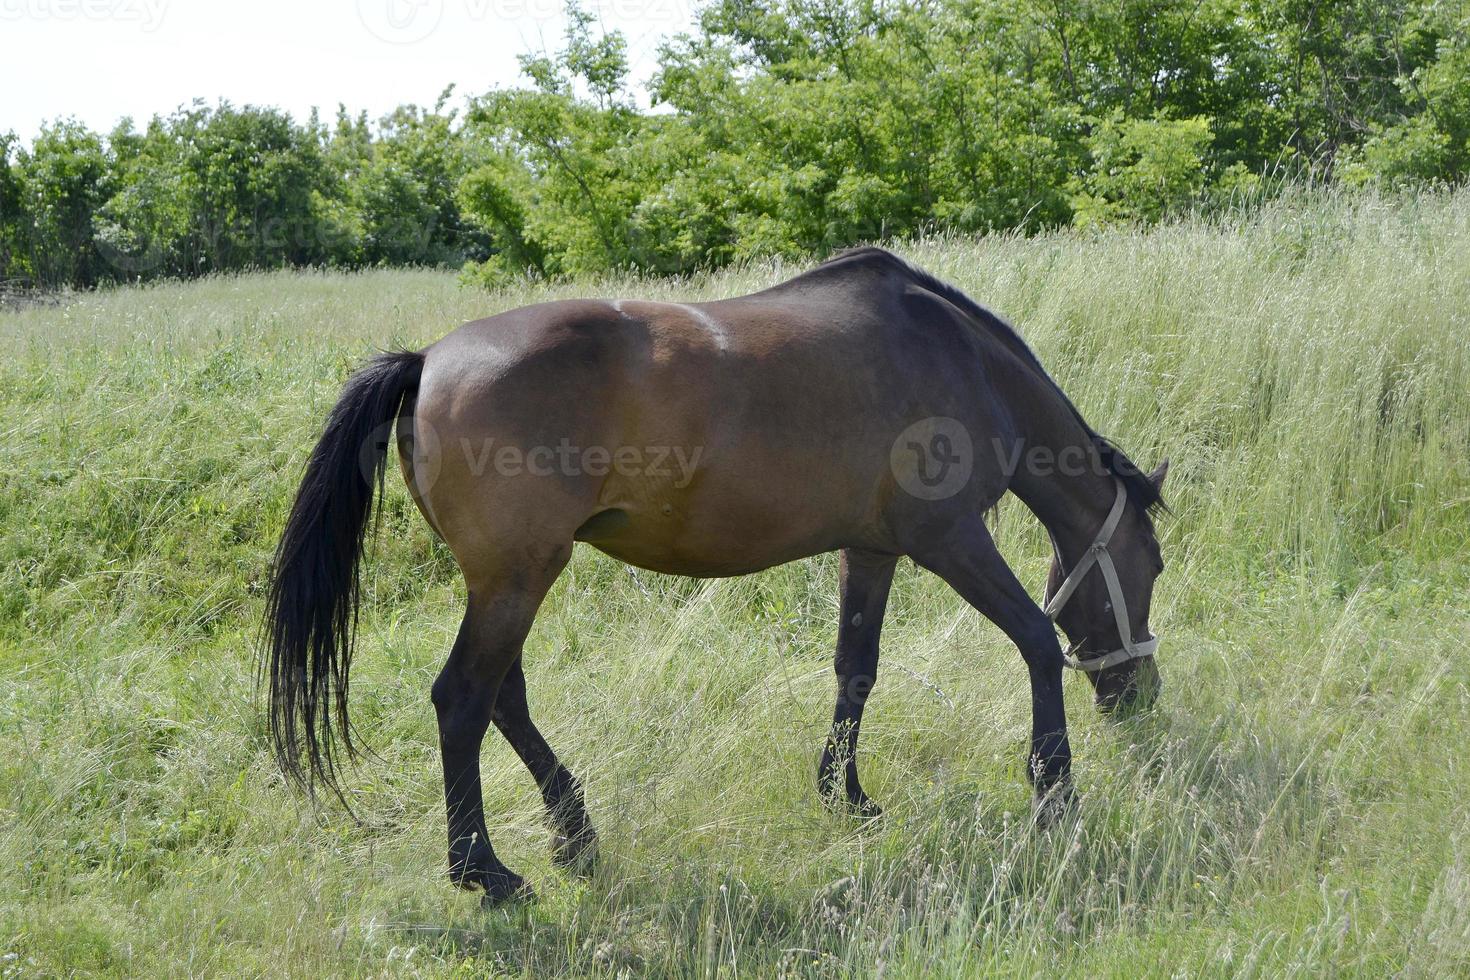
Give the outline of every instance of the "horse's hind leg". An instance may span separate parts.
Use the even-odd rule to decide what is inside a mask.
[[[844,806],[862,816],[877,816],[881,811],[860,786],[856,762],[856,750],[863,710],[876,680],[880,633],[897,557],[848,549],[842,552],[840,571],[840,617],[835,664],[838,686],[832,730],[818,768],[819,793],[829,806]]]
[[[471,584],[467,611],[451,654],[431,690],[438,718],[448,820],[450,878],[463,887],[484,889],[487,902],[507,897],[524,889],[524,881],[497,858],[487,836],[482,796],[479,761],[480,750],[502,682],[518,659],[539,605],[571,553],[570,543],[513,570],[494,576],[478,577]]]
[[[581,787],[573,775],[561,763],[530,717],[522,660],[518,657],[502,682],[491,717],[493,722],[536,780],[541,791],[549,819],[557,836],[554,860],[563,865],[579,865],[595,855],[596,834],[586,812]]]

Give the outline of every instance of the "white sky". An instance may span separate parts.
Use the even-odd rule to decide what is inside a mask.
[[[155,114],[165,114],[193,99],[280,106],[301,121],[317,105],[329,120],[340,102],[375,118],[401,103],[431,104],[447,83],[457,83],[455,100],[521,81],[516,55],[559,48],[564,28],[561,0],[139,0],[0,0],[0,132],[12,130],[29,143],[42,122],[69,115],[104,133],[122,116],[132,116],[139,128]],[[632,79],[641,84],[653,72],[658,40],[692,26],[695,0],[583,0],[606,29],[621,29],[628,40]]]

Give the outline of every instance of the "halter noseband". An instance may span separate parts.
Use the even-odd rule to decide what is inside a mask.
[[[1072,643],[1063,655],[1065,665],[1076,670],[1095,672],[1135,659],[1154,655],[1159,642],[1158,637],[1151,635],[1139,643],[1133,640],[1123,593],[1108,546],[1119,523],[1127,502],[1127,492],[1122,482],[1118,482],[1115,502],[1097,537],[1045,606],[1044,611],[1053,622],[1093,565],[1097,565],[1105,579],[1123,648],[1082,661],[1074,655],[1082,643]]]

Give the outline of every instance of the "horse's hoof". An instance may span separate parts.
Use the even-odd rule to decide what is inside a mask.
[[[865,794],[855,797],[849,797],[839,794],[823,794],[823,803],[828,810],[839,815],[850,816],[862,821],[874,820],[882,815],[882,808]]]
[[[553,863],[566,871],[581,875],[589,875],[595,867],[598,856],[599,842],[596,834],[590,828],[573,835],[556,834],[553,838]]]
[[[535,900],[535,893],[522,877],[512,872],[506,871],[482,876],[482,885],[484,892],[480,902],[482,909],[487,909],[509,902],[530,902]]]
[[[1035,798],[1033,805],[1033,819],[1036,826],[1044,830],[1057,825],[1067,817],[1076,812],[1077,807],[1076,798],[1069,783],[1060,783]]]
[[[449,876],[452,883],[459,888],[467,891],[482,890],[488,895],[503,897],[524,886],[524,880],[509,869],[487,848],[479,848],[460,855],[450,854]]]
[[[450,881],[457,888],[468,891],[480,890],[483,886],[484,871],[460,867],[451,867],[449,874]]]

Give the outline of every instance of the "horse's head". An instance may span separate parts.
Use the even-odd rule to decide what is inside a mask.
[[[1046,587],[1046,609],[1072,642],[1067,654],[1067,665],[1082,670],[1093,684],[1098,707],[1109,712],[1121,707],[1148,707],[1157,696],[1162,684],[1153,654],[1159,641],[1150,631],[1148,621],[1154,583],[1165,567],[1147,506],[1157,502],[1168,467],[1167,460],[1148,476],[1138,475],[1132,489],[1120,478],[1115,503],[1100,531],[1069,571],[1063,567],[1059,552],[1053,560]]]

